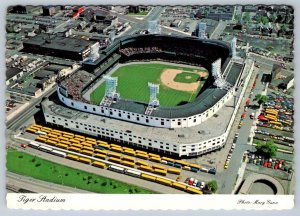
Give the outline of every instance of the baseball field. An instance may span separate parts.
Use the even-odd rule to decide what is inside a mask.
[[[110,75],[113,77],[118,77],[118,81],[117,92],[119,92],[121,98],[145,103],[149,102],[150,95],[148,86],[148,82],[156,84],[160,84],[158,98],[161,106],[174,106],[194,101],[209,75],[208,71],[202,67],[182,67],[178,65],[163,63],[129,63],[121,66]],[[104,96],[105,90],[105,83],[103,83],[90,93],[90,100],[92,103],[99,104]]]

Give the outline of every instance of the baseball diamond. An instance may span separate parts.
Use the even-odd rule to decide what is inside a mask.
[[[194,101],[209,75],[208,71],[202,67],[197,67],[195,66],[191,67],[179,65],[160,62],[140,62],[138,63],[134,63],[122,64],[111,73],[111,77],[118,77],[118,82],[117,91],[119,92],[122,99],[132,100],[144,103],[148,103],[150,95],[148,87],[148,82],[160,84],[160,91],[158,95],[158,98],[162,106],[174,106]],[[99,104],[104,96],[105,90],[105,83],[103,83],[90,93],[90,101],[95,104]],[[186,79],[187,75],[191,77],[191,79]]]

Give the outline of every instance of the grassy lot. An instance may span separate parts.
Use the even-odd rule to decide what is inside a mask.
[[[174,80],[174,81],[184,83],[190,83],[197,82],[200,78],[200,76],[198,74],[186,72],[182,72],[182,73],[176,75],[175,79]]]
[[[156,193],[151,191],[132,185],[115,180],[76,169],[62,165],[37,157],[30,155],[26,153],[17,151],[10,148],[7,153],[7,169],[8,171],[31,177],[45,181],[77,188],[98,193],[115,194],[149,194]],[[99,167],[99,173],[101,173],[101,169]]]
[[[148,103],[150,95],[148,85],[148,81],[156,84],[160,84],[160,90],[158,96],[159,101],[162,106],[175,106],[182,103],[193,102],[201,88],[201,86],[197,92],[193,93],[185,91],[181,91],[170,88],[163,85],[160,80],[160,75],[164,69],[178,69],[183,70],[190,75],[189,71],[192,72],[198,68],[193,68],[181,67],[172,65],[164,64],[152,63],[154,64],[137,64],[125,65],[121,67],[113,73],[112,77],[118,77],[118,82],[117,91],[119,92],[122,99],[127,99],[145,103]],[[91,102],[98,104],[100,103],[104,95],[105,91],[105,83],[103,83],[93,92],[91,93],[90,98]]]

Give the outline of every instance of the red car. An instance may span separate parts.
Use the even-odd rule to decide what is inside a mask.
[[[263,166],[266,167],[267,167],[268,163],[269,162],[264,162]]]
[[[280,159],[279,164],[282,164],[283,162],[283,160],[281,160]]]
[[[25,144],[21,144],[19,145],[23,148],[27,148],[27,145]]]
[[[274,169],[278,169],[278,165],[277,162],[274,166]]]
[[[267,166],[268,168],[272,168],[272,163],[270,161]]]

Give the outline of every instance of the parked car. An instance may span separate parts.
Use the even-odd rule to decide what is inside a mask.
[[[193,186],[196,186],[198,182],[198,180],[196,178],[193,183]]]
[[[194,178],[190,178],[188,182],[189,185],[193,185],[193,183],[195,179]]]
[[[27,148],[27,145],[25,144],[21,144],[19,145],[23,148]]]
[[[203,189],[205,186],[205,182],[201,182],[201,184],[200,188]]]

